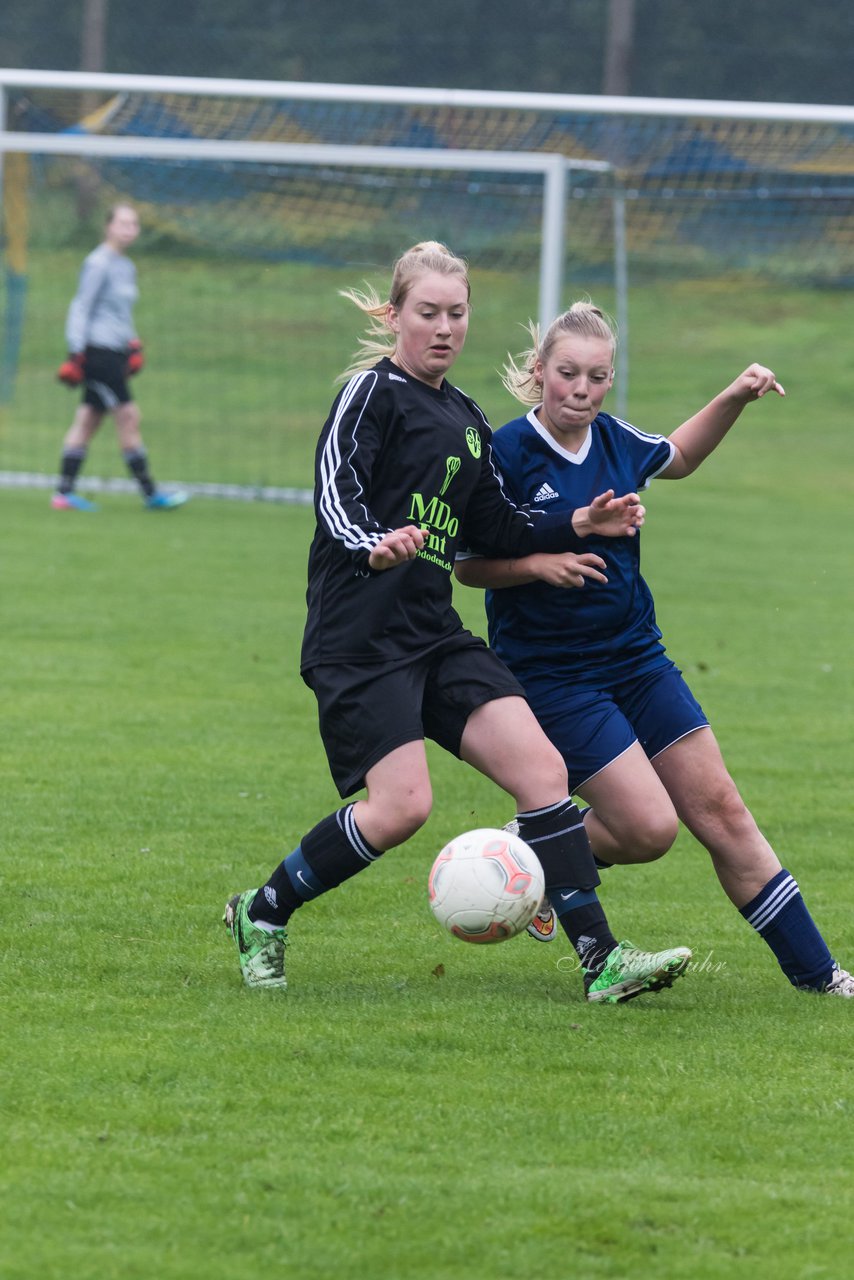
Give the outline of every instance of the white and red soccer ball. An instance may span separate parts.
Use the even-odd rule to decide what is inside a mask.
[[[544,893],[544,878],[542,868],[534,852],[520,837],[506,830],[484,828],[470,831],[456,837],[441,850],[431,869],[428,887],[430,906],[437,920],[456,937],[468,942],[493,943],[515,936],[528,926],[539,909]]]

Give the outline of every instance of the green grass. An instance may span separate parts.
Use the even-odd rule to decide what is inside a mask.
[[[162,480],[311,487],[314,443],[335,391],[334,378],[350,361],[364,318],[337,290],[369,280],[382,287],[387,278],[385,268],[361,262],[342,268],[164,254],[143,243],[137,255],[141,294],[135,317],[146,347],[147,367],[134,384],[155,472]],[[628,417],[644,428],[669,430],[735,376],[751,358],[776,367],[791,396],[774,414],[763,437],[774,450],[781,439],[788,444],[792,476],[800,476],[804,439],[820,433],[823,457],[827,446],[823,414],[846,414],[850,391],[845,336],[854,327],[854,292],[807,291],[744,279],[670,285],[634,289],[630,304]],[[80,265],[79,249],[38,250],[30,261],[24,332],[14,400],[0,408],[0,469],[52,473],[58,464],[60,443],[78,398],[54,379],[62,355],[64,318]],[[478,400],[496,426],[515,414],[519,406],[501,389],[496,372],[507,354],[528,344],[524,323],[537,310],[534,279],[480,270],[472,269],[474,311],[466,349],[454,371],[455,380]],[[109,423],[94,444],[86,471],[101,478],[125,474]],[[601,305],[613,309],[613,292],[580,277],[567,283],[566,300],[589,291]],[[850,468],[841,466],[833,478],[852,487]],[[848,441],[838,432],[833,438],[840,451]],[[2,344],[2,285],[0,281],[0,348]]]
[[[317,734],[314,701],[297,676],[310,511],[199,500],[173,515],[145,513],[132,498],[107,495],[93,518],[50,512],[44,492],[1,495],[4,821],[0,830],[5,918],[0,962],[3,1032],[0,1275],[11,1280],[192,1280],[279,1272],[305,1280],[449,1280],[540,1275],[684,1280],[773,1274],[780,1280],[846,1275],[854,1241],[845,1205],[850,1185],[850,1007],[791,992],[769,953],[720,893],[705,854],[686,834],[658,865],[606,873],[602,897],[617,931],[645,945],[691,944],[698,966],[670,992],[613,1008],[587,1006],[565,947],[520,939],[495,948],[468,948],[440,932],[426,908],[426,875],[435,852],[457,830],[506,821],[510,803],[483,779],[431,748],[436,808],[424,830],[365,874],[294,918],[287,995],[245,991],[220,916],[227,893],[261,881],[307,827],[337,804]],[[679,289],[637,299],[632,374],[639,426],[670,428],[755,356],[775,365],[789,392],[788,400],[751,406],[729,441],[695,478],[651,490],[643,557],[670,650],[708,710],[741,788],[843,963],[852,964],[851,715],[850,452],[845,362],[852,303],[846,295],[788,297]],[[305,402],[316,427],[329,397],[322,367]],[[477,593],[457,593],[467,621],[482,626]],[[462,386],[488,372],[460,364]]]
[[[142,428],[158,476],[175,481],[311,487],[314,443],[337,388],[335,378],[348,364],[366,324],[363,315],[337,291],[369,280],[380,288],[387,280],[387,270],[370,263],[343,268],[150,254],[142,250],[136,255],[141,297],[134,316],[146,350],[146,368],[132,386],[143,415]],[[13,401],[0,407],[0,470],[52,472],[58,464],[60,442],[80,397],[57,382],[54,374],[64,355],[64,321],[80,267],[81,254],[67,250],[42,250],[32,256],[27,285],[26,317]],[[487,272],[474,273],[477,321],[472,330],[469,371],[475,370],[478,390],[497,389],[496,371],[508,344],[516,346],[524,336],[515,320],[525,320],[536,306],[535,283]],[[92,448],[86,471],[101,478],[125,474],[109,422]],[[3,300],[0,280],[0,353],[3,348]]]

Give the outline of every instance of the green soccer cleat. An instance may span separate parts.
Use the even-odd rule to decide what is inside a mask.
[[[640,950],[627,941],[621,941],[610,953],[601,972],[595,977],[586,990],[586,1000],[613,1003],[626,1001],[645,992],[657,991],[671,986],[685,971],[692,956],[691,950],[685,947],[679,947],[655,953],[651,953]]]
[[[284,964],[284,955],[287,935],[285,928],[276,928],[273,933],[261,928],[249,919],[248,908],[258,891],[253,889],[233,896],[226,904],[223,921],[236,943],[244,982],[252,988],[287,988]]]

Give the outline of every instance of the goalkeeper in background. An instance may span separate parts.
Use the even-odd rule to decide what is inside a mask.
[[[74,491],[91,442],[107,412],[113,415],[123,457],[130,473],[139,485],[146,508],[167,510],[182,505],[188,498],[184,492],[166,493],[157,489],[149,470],[147,453],[139,430],[140,412],[129,391],[128,378],[141,371],[144,361],[142,345],[134,329],[132,313],[138,294],[135,266],[125,254],[139,234],[140,224],[135,208],[120,202],[108,212],[104,240],[84,261],[77,290],[68,311],[65,331],[69,356],[58,369],[58,379],[69,387],[83,386],[83,396],[63,443],[58,486],[50,504],[57,510],[95,511],[97,506]]]

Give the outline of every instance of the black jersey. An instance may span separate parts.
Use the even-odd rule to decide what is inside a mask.
[[[490,428],[476,403],[445,380],[438,390],[406,374],[385,357],[374,368],[354,375],[336,398],[318,443],[315,466],[315,504],[317,526],[309,554],[307,602],[308,614],[302,649],[301,669],[332,662],[401,663],[429,650],[463,628],[452,603],[452,571],[458,542],[484,555],[511,557],[537,551],[576,548],[580,543],[570,525],[571,513],[555,517],[518,507],[507,498],[493,463]],[[415,558],[386,571],[374,572],[367,566],[371,551],[388,531],[410,524],[420,527],[426,543]]]

